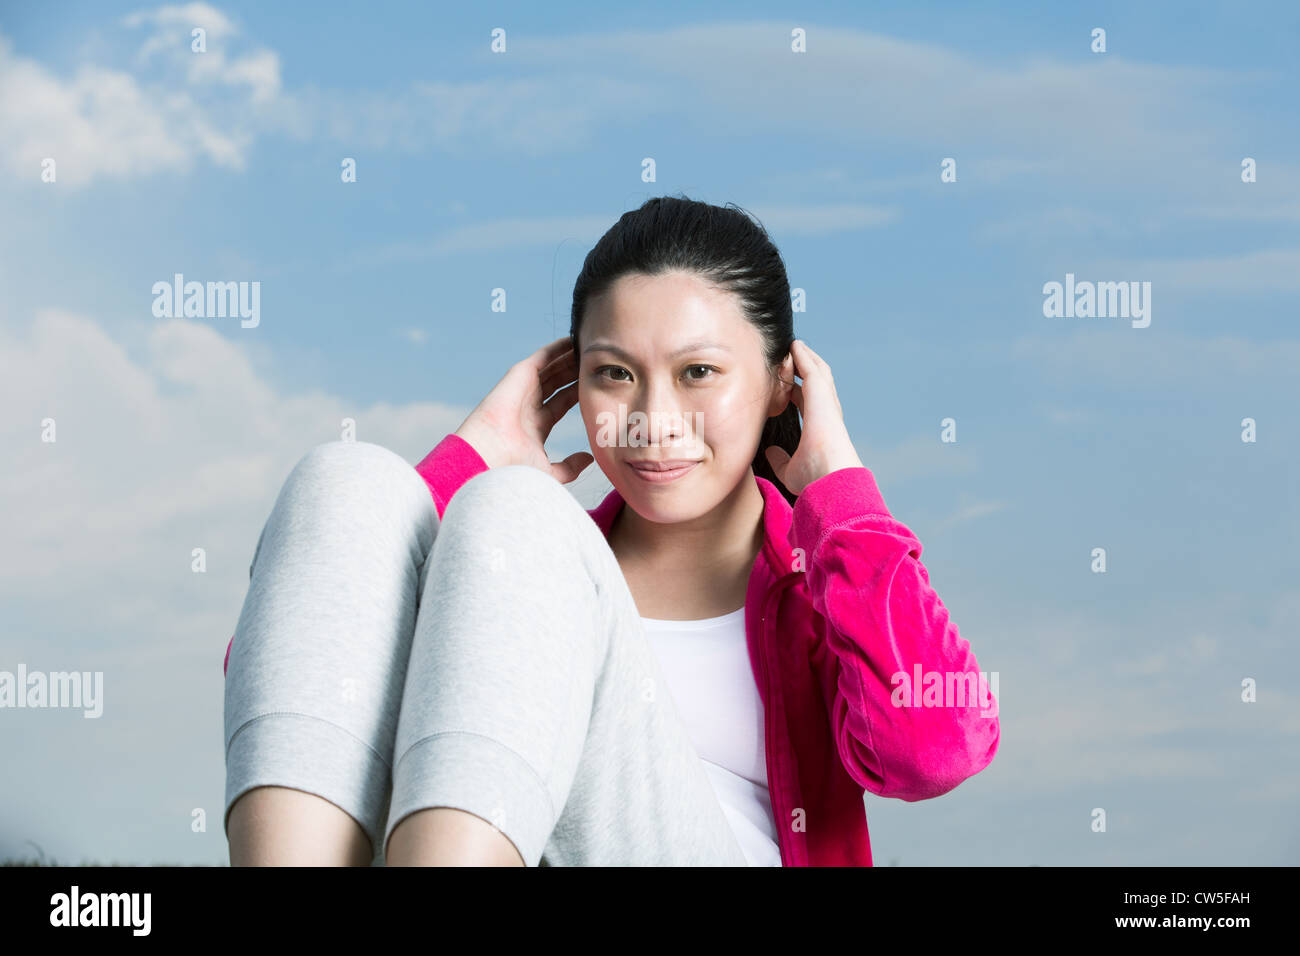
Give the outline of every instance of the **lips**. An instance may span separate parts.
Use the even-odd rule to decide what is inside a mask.
[[[641,460],[627,462],[630,466],[637,469],[655,471],[674,471],[698,463],[698,460],[690,459],[666,460],[661,461]]]
[[[643,481],[651,483],[663,483],[672,482],[691,472],[699,464],[699,460],[664,460],[660,461],[644,460],[626,462],[633,474]]]

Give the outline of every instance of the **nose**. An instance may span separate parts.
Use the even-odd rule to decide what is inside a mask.
[[[643,401],[635,404],[646,418],[639,424],[648,444],[678,447],[693,445],[695,438],[689,415],[681,409],[680,397],[673,387],[655,378],[647,381],[643,394],[639,396]],[[630,421],[627,427],[632,428],[636,423]]]

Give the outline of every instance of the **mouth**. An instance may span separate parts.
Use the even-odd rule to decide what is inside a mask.
[[[666,483],[676,480],[692,471],[700,462],[696,460],[666,460],[664,461],[630,461],[626,462],[633,474],[645,481],[653,483]]]

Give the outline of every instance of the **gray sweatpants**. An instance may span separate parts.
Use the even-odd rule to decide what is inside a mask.
[[[316,446],[298,462],[283,486],[259,539],[227,669],[224,708],[226,775],[224,822],[236,798],[257,785],[279,785],[317,794],[343,809],[362,826],[382,866],[392,830],[410,813],[437,805],[462,809],[489,821],[513,842],[527,865],[736,865],[747,863],[664,683],[621,569],[598,527],[563,485],[532,466],[502,466],[474,476],[455,494],[440,523],[428,488],[408,461],[378,444],[336,441]]]

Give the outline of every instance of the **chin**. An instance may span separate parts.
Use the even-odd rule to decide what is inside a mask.
[[[701,507],[698,496],[684,495],[670,501],[662,496],[651,497],[633,492],[627,493],[620,490],[628,506],[642,518],[653,523],[670,525],[692,520],[708,512],[710,507]]]
[[[618,481],[611,481],[629,507],[645,520],[661,524],[674,524],[693,520],[707,514],[727,498],[730,489],[718,485],[716,476],[705,470],[711,464],[703,463],[695,468],[695,472],[670,483],[662,484],[650,484],[626,473],[626,465]]]

